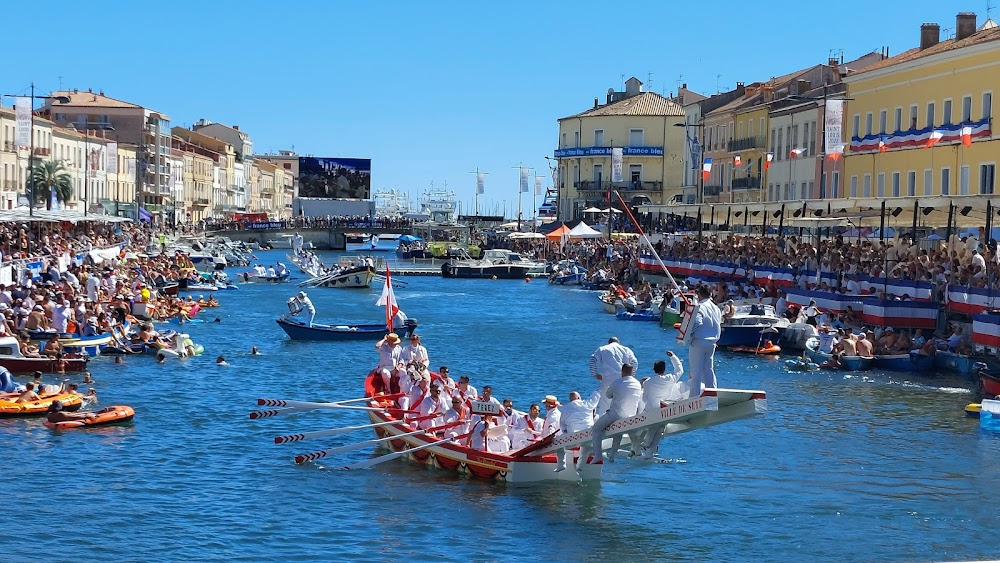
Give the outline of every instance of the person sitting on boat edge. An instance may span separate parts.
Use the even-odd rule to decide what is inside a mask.
[[[593,426],[594,420],[593,412],[601,398],[601,391],[599,386],[585,402],[578,391],[570,391],[568,398],[568,403],[560,408],[559,425],[559,432],[563,434],[571,434],[589,429]],[[580,453],[576,467],[578,471],[586,464],[592,448],[590,443],[584,442],[580,447]],[[555,472],[563,471],[566,467],[566,456],[565,449],[556,450],[557,464]]]
[[[14,403],[25,403],[32,402],[40,400],[39,395],[34,391],[35,387],[34,383],[29,382],[25,384],[25,390],[14,401]]]
[[[61,400],[55,400],[50,404],[46,417],[48,422],[53,423],[81,420],[87,420],[96,418],[97,414],[90,412],[80,412],[76,413],[66,412],[63,410],[64,406]]]
[[[392,375],[396,375],[397,367],[401,362],[401,349],[399,345],[400,339],[396,333],[390,333],[374,344],[379,354],[379,361],[376,368],[381,375],[384,392],[390,392]]]
[[[611,400],[608,410],[596,420],[593,429],[593,450],[595,463],[602,459],[602,444],[606,430],[613,423],[636,415],[643,390],[640,384],[633,375],[633,369],[631,365],[625,363],[622,367],[620,378],[609,387],[607,392]],[[607,461],[613,463],[621,440],[621,433],[614,437]],[[641,443],[637,434],[629,431],[632,453],[636,454]]]
[[[443,386],[445,392],[449,395],[454,395],[454,393],[457,388],[457,384],[450,376],[450,369],[446,366],[440,366],[437,374],[438,378],[437,379]]]

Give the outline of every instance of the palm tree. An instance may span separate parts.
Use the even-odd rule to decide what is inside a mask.
[[[44,161],[35,165],[33,169],[34,189],[34,195],[36,202],[42,200],[46,201],[46,208],[51,210],[51,199],[50,194],[54,193],[58,201],[63,204],[69,201],[73,195],[73,183],[72,178],[62,163],[55,161]]]

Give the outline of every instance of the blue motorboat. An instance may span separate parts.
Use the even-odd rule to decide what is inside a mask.
[[[934,367],[938,370],[952,372],[968,377],[974,377],[979,371],[979,370],[987,365],[986,358],[981,356],[969,356],[947,351],[938,351],[934,357]]]
[[[616,317],[621,320],[642,321],[648,321],[659,322],[660,318],[660,312],[647,310],[636,312],[629,312],[626,310],[622,309],[616,312]]]
[[[284,330],[291,340],[312,341],[379,340],[389,333],[385,323],[371,324],[349,324],[331,325],[314,323],[310,326],[306,323],[297,319],[291,318],[286,315],[279,318],[276,322]],[[414,319],[407,319],[403,328],[399,330],[399,337],[404,338],[418,326]]]
[[[842,370],[851,372],[866,371],[872,368],[874,357],[852,356],[845,356],[841,355],[839,359]],[[813,337],[807,340],[805,346],[805,353],[810,361],[821,366],[832,359],[832,354],[819,351],[819,338]]]
[[[900,372],[925,372],[934,369],[935,357],[922,355],[915,351],[909,353],[885,355],[879,355],[875,356],[874,367],[882,370]]]
[[[750,346],[757,347],[760,343],[762,332],[766,330],[774,335],[770,338],[774,341],[778,341],[789,324],[788,320],[776,314],[773,306],[754,302],[748,303],[733,303],[734,313],[728,318],[723,319],[721,336],[718,342],[719,347],[742,346]]]

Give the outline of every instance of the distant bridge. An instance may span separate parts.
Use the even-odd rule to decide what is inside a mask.
[[[311,242],[316,249],[325,250],[346,250],[346,233],[370,233],[378,235],[393,234],[402,235],[412,233],[412,228],[406,227],[384,228],[358,227],[331,227],[329,228],[291,228],[240,230],[211,230],[206,232],[206,236],[227,237],[234,241],[266,243],[270,241],[280,241],[289,240],[291,235],[299,233],[306,242]],[[290,243],[286,243],[286,248],[290,248]]]

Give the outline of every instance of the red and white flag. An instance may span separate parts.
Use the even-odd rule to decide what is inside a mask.
[[[741,159],[740,155],[736,155],[733,157],[734,167],[738,167],[741,166]]]
[[[943,136],[943,132],[937,130],[933,130],[930,134],[928,139],[925,145],[925,148],[930,148],[937,144],[941,140]]]
[[[399,311],[399,308],[391,284],[391,275],[388,263],[386,267],[385,284],[381,295],[376,304],[378,306],[384,306],[386,309],[386,321],[387,327],[390,332],[393,330],[392,323],[393,319]]]
[[[764,166],[764,170],[767,171],[774,157],[774,153],[770,152],[769,151],[766,155]]]
[[[790,158],[795,158],[803,154],[806,150],[805,148],[795,148],[790,151]]]
[[[972,142],[972,126],[964,126],[961,130],[961,141],[962,145],[967,147],[971,146]]]
[[[708,181],[711,172],[712,164],[712,158],[705,158],[703,164],[702,177],[703,175],[703,181]]]
[[[879,138],[878,147],[879,153],[883,153],[887,151],[887,147],[882,137]]]

